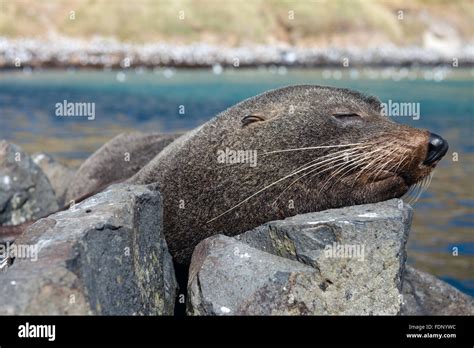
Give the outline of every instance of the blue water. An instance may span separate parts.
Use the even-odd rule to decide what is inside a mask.
[[[436,171],[430,187],[415,206],[415,216],[408,246],[409,263],[448,281],[461,290],[474,296],[474,193],[472,181],[474,168],[473,118],[474,114],[474,70],[454,70],[442,79],[434,80],[430,70],[407,70],[400,80],[392,78],[390,70],[358,71],[358,77],[344,70],[341,75],[330,70],[312,70],[242,69],[225,71],[217,76],[210,70],[173,70],[111,72],[93,71],[48,71],[29,73],[0,73],[0,137],[22,145],[28,152],[43,151],[52,153],[68,163],[77,165],[107,140],[120,132],[132,130],[171,132],[191,129],[205,122],[219,112],[244,99],[267,90],[293,84],[317,84],[351,88],[377,96],[383,101],[420,102],[421,116],[417,121],[407,117],[398,117],[397,121],[438,133],[448,140],[451,148]],[[55,104],[64,100],[75,102],[94,102],[96,109],[96,118],[93,122],[85,119],[55,117]],[[184,106],[184,115],[179,112]]]

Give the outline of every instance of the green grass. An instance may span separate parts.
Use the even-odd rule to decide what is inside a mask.
[[[269,43],[281,41],[293,44],[344,43],[355,39],[355,44],[364,44],[370,37],[379,42],[388,41],[403,44],[420,43],[424,31],[434,23],[442,21],[452,25],[464,38],[473,39],[474,6],[471,0],[448,1],[432,0],[414,0],[410,1],[394,0],[290,0],[133,0],[0,0],[0,36],[19,37],[44,37],[50,33],[83,38],[89,38],[95,35],[115,38],[121,41],[140,42],[163,41],[189,43],[197,40],[232,45],[250,43]],[[396,12],[404,9],[405,20],[399,21]],[[180,11],[184,11],[185,20],[178,19]],[[70,20],[70,11],[75,11],[75,20]],[[294,11],[294,20],[289,19],[289,11]]]

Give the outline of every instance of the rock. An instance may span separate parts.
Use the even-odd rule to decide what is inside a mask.
[[[24,151],[18,146],[4,141],[0,141],[0,225],[17,225],[27,221],[43,217],[53,212],[57,211],[58,207],[57,201],[52,187],[46,176],[42,171]]]
[[[402,315],[474,315],[474,300],[471,296],[464,294],[455,288],[434,276],[407,266],[404,274]]]
[[[16,254],[13,264],[0,274],[0,314],[49,314],[53,315],[70,314],[135,315],[168,315],[173,314],[177,286],[171,257],[162,234],[162,205],[161,196],[154,186],[129,186],[121,184],[111,186],[106,190],[65,211],[57,213],[35,223],[15,242],[14,246],[31,249],[30,256],[21,258]]]
[[[228,314],[249,315],[272,314],[309,314],[314,315],[337,314],[344,315],[399,314],[401,310],[401,280],[406,258],[405,245],[407,240],[412,214],[412,208],[395,199],[384,202],[330,210],[296,216],[279,221],[272,221],[238,236],[234,239],[222,236],[206,239],[196,247],[192,259],[188,284],[189,297],[188,312],[195,315],[217,315]],[[347,248],[345,255],[339,254],[341,246]]]
[[[159,133],[146,134],[137,132],[135,133],[123,133],[110,140],[88,158],[80,167],[75,174],[70,184],[65,197],[65,201],[77,200],[83,196],[103,189],[106,185],[127,179],[132,176],[151,160],[170,143],[181,134],[157,134]]]
[[[54,159],[51,155],[44,153],[37,153],[32,155],[33,160],[42,170],[47,177],[51,185],[54,190],[59,206],[63,206],[64,202],[64,197],[74,175],[75,170],[61,163]]]
[[[232,238],[221,235],[217,235],[206,239],[197,246],[193,255],[190,271],[188,287],[188,293],[189,301],[188,314],[195,315],[260,315],[283,314],[311,314],[317,311],[324,311],[324,300],[317,298],[321,295],[317,284],[323,281],[316,270],[303,264],[290,260],[272,255],[251,247]]]

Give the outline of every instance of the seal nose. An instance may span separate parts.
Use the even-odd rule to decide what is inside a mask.
[[[432,164],[443,157],[446,153],[449,147],[447,141],[440,136],[434,133],[430,133],[428,149],[427,156],[424,162],[427,166]]]

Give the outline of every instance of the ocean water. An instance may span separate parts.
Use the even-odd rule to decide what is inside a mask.
[[[273,67],[253,69],[177,70],[172,69],[113,71],[48,71],[0,72],[0,138],[19,144],[28,152],[49,152],[69,164],[78,166],[89,155],[109,139],[121,132],[132,130],[170,132],[189,130],[205,122],[219,112],[244,99],[270,89],[295,84],[317,84],[351,88],[377,96],[383,101],[408,102],[420,103],[420,118],[398,117],[397,121],[440,134],[450,143],[450,149],[436,170],[430,186],[415,205],[415,214],[408,245],[408,262],[421,270],[434,274],[462,291],[474,296],[474,191],[473,187],[474,155],[474,71],[470,69],[356,69],[333,70],[325,69],[297,70]],[[95,103],[95,121],[79,118],[61,118],[55,116],[55,105],[64,101]]]

